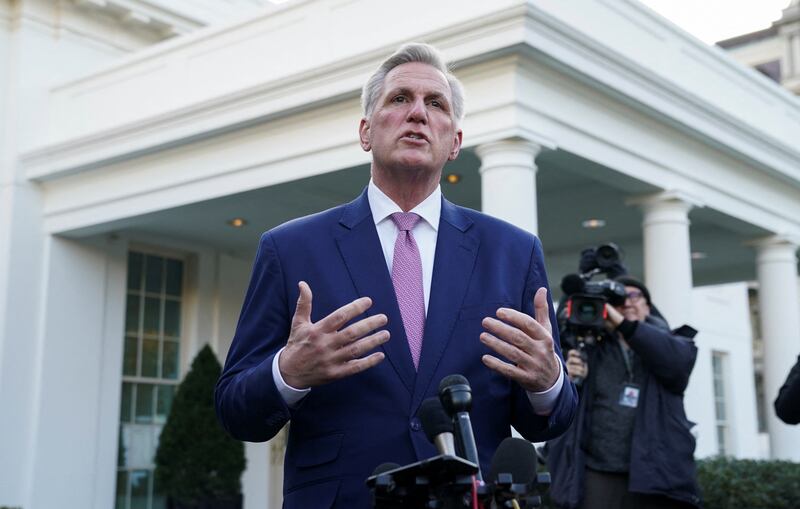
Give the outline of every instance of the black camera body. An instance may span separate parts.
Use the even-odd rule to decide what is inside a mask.
[[[566,349],[582,348],[586,345],[592,345],[604,336],[607,314],[606,305],[619,306],[625,304],[626,296],[624,285],[612,279],[592,281],[593,277],[601,273],[613,278],[627,272],[621,262],[620,250],[614,243],[607,243],[591,249],[584,250],[581,254],[580,269],[583,273],[569,274],[563,278],[561,286],[565,298],[559,310],[559,330],[562,340],[562,347]]]
[[[624,285],[612,280],[595,281],[586,281],[582,292],[570,295],[566,302],[566,327],[571,332],[583,335],[588,332],[594,332],[596,336],[604,327],[607,316],[606,305],[619,306],[624,304],[626,297]]]

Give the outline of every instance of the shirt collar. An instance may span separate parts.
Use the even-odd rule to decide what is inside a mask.
[[[372,179],[370,179],[367,192],[368,200],[374,221],[376,225],[387,219],[390,215],[396,212],[402,212],[402,209],[375,185]],[[438,184],[433,192],[424,200],[410,211],[416,213],[432,227],[437,232],[441,213],[441,189]]]

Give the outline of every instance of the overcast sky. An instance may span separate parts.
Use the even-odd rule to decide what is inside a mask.
[[[790,4],[790,0],[639,0],[646,5],[688,32],[707,43],[712,44],[720,40],[766,28],[774,21],[780,18],[782,10]]]

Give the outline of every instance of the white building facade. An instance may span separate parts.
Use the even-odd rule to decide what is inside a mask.
[[[0,2],[0,469],[0,505],[41,508],[163,507],[152,483],[152,454],[175,387],[197,351],[208,342],[223,360],[236,323],[259,233],[286,220],[351,200],[367,183],[369,155],[360,150],[357,135],[360,87],[381,60],[405,41],[426,41],[441,49],[466,87],[463,155],[444,170],[459,182],[441,184],[448,199],[496,215],[542,236],[552,285],[577,268],[579,250],[609,240],[623,247],[629,269],[645,279],[658,306],[673,325],[689,323],[697,328],[698,359],[686,396],[687,416],[697,422],[698,458],[715,454],[800,459],[800,432],[774,419],[770,404],[800,349],[800,306],[796,255],[800,233],[800,100],[767,79],[733,61],[720,49],[705,46],[633,0],[506,0],[475,2],[408,0],[399,11],[388,2],[361,0],[300,0],[275,6],[252,1],[199,2],[203,9],[188,13],[179,2],[134,0],[78,1],[21,0]],[[280,499],[281,443],[247,445],[245,508],[277,507]],[[748,283],[758,282],[757,325],[764,340],[765,435],[759,434]],[[581,222],[601,218],[606,228],[584,229]],[[201,28],[233,12],[238,18]]]

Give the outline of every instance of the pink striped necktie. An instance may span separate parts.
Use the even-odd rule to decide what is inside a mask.
[[[395,242],[392,269],[392,280],[408,342],[414,366],[418,368],[422,345],[425,320],[425,313],[421,258],[418,246],[411,231],[421,218],[416,213],[407,213],[397,212],[390,216],[398,228],[398,234]]]

